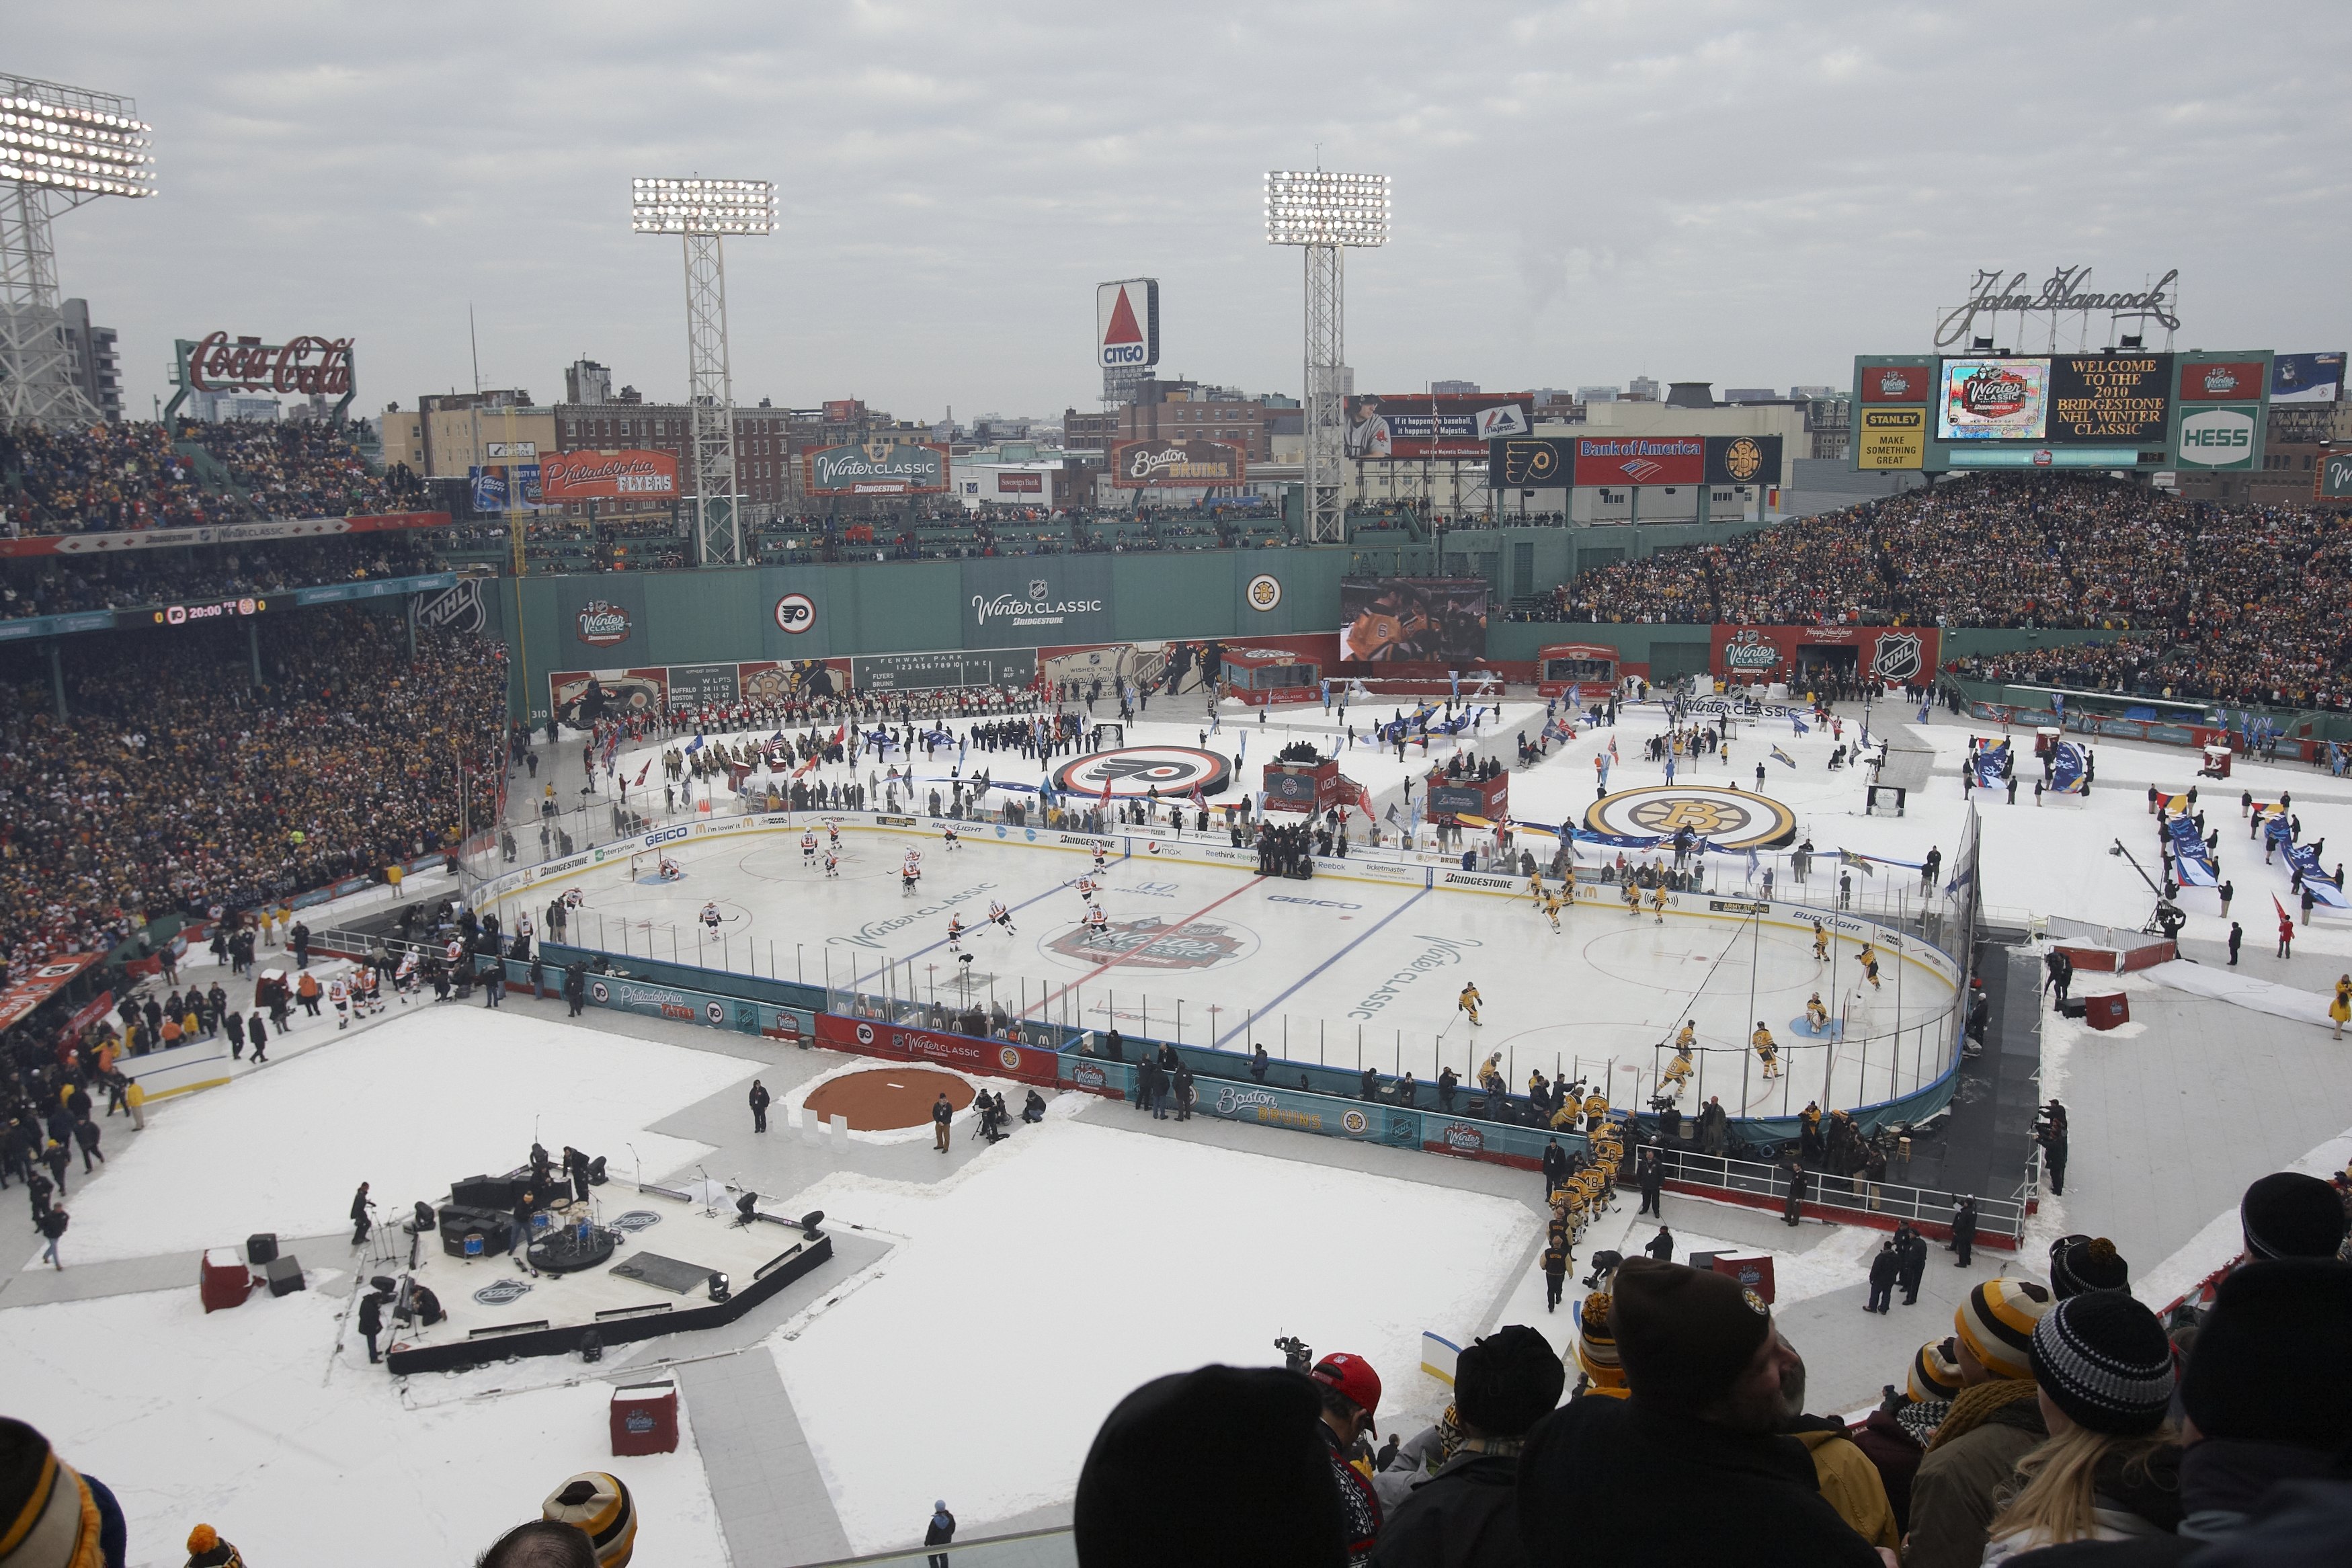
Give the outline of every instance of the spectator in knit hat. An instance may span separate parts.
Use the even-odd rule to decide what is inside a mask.
[[[1187,1568],[1211,1563],[1245,1568],[1337,1568],[1347,1560],[1346,1523],[1331,1479],[1316,1385],[1295,1372],[1212,1365],[1146,1383],[1115,1406],[1094,1438],[1078,1479],[1072,1521],[1080,1568]],[[1206,1455],[1217,1456],[1213,1506],[1170,1506],[1174,1479],[1195,1470]]]
[[[110,1490],[98,1479],[80,1474],[60,1458],[38,1431],[20,1421],[0,1417],[0,1561],[14,1568],[21,1562],[28,1568],[123,1568],[127,1554],[127,1535],[122,1511]]]
[[[2223,1542],[2251,1562],[2291,1561],[2279,1543],[2256,1547],[2261,1518],[2282,1513],[2325,1478],[2341,1478],[2337,1457],[2352,1440],[2352,1263],[2294,1259],[2252,1262],[2222,1281],[2182,1375],[2179,1391],[2184,1419],[2179,1472],[2181,1517],[2177,1534],[2057,1549],[2018,1561],[2040,1568],[2149,1568],[2218,1555]],[[2339,1514],[2332,1557],[2313,1560],[2352,1561],[2352,1487],[2332,1481]],[[2300,1538],[2306,1547],[2321,1538],[2305,1532]]]
[[[1850,1429],[1847,1436],[1876,1469],[1893,1513],[1898,1536],[1908,1531],[1912,1486],[1919,1462],[1960,1386],[1955,1354],[1956,1342],[1949,1338],[1923,1346],[1912,1359],[1904,1394],[1886,1385],[1886,1398],[1862,1424]]]
[[[2280,1172],[2259,1178],[2245,1190],[2240,1210],[2246,1258],[2252,1260],[2300,1257],[2331,1259],[2338,1256],[2347,1234],[2346,1208],[2336,1188],[2328,1182],[2302,1173]]]
[[[245,1561],[234,1544],[220,1538],[215,1527],[207,1523],[199,1523],[192,1530],[187,1541],[187,1568],[245,1568]]]
[[[1613,1297],[1610,1291],[1596,1291],[1587,1295],[1579,1312],[1580,1324],[1575,1354],[1580,1376],[1574,1396],[1595,1396],[1621,1400],[1627,1396],[1624,1375],[1612,1328]]]
[[[1955,1314],[1954,1358],[1962,1385],[1920,1461],[1912,1484],[1906,1568],[1973,1568],[1981,1559],[1999,1490],[2018,1460],[2049,1437],[2032,1374],[2030,1345],[2034,1328],[2053,1302],[2048,1287],[2028,1280],[1994,1279],[1977,1285]]]
[[[2062,1301],[2076,1295],[2101,1290],[2128,1290],[2129,1268],[2108,1239],[2070,1235],[2054,1241],[2050,1250],[2053,1295]]]
[[[1874,1545],[1892,1551],[1899,1544],[1900,1535],[1885,1486],[1868,1457],[1850,1439],[1843,1420],[1804,1413],[1806,1373],[1802,1359],[1790,1347],[1781,1377],[1782,1429],[1804,1446],[1812,1461],[1821,1495],[1858,1535]]]
[[[1728,1276],[1634,1256],[1616,1270],[1610,1321],[1627,1382],[1627,1399],[1580,1398],[1555,1412],[1534,1428],[1522,1457],[1518,1497],[1523,1540],[1530,1563],[1633,1563],[1669,1554],[1677,1561],[1821,1568],[1885,1562],[1822,1499],[1811,1458],[1799,1442],[1781,1434],[1783,1375],[1795,1357],[1773,1330],[1769,1308]]]
[[[1539,1332],[1515,1324],[1466,1346],[1458,1356],[1454,1390],[1454,1420],[1463,1438],[1455,1454],[1410,1493],[1385,1522],[1370,1562],[1377,1568],[1512,1568],[1524,1562],[1515,1493],[1521,1451],[1527,1431],[1558,1405],[1565,1382],[1565,1368]]]
[[[2043,1547],[2077,1542],[2135,1540],[2170,1534],[2181,1521],[2178,1442],[2166,1418],[2176,1382],[2170,1344],[2153,1312],[2123,1291],[2093,1291],[2059,1301],[2037,1322],[2031,1340],[2032,1367],[2050,1440],[2020,1459],[2000,1511],[1990,1524],[1982,1562],[1990,1566]]]

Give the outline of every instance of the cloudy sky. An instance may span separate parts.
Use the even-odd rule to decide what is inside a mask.
[[[1347,340],[1360,391],[1470,378],[1489,389],[1684,378],[1735,386],[1846,382],[1853,353],[1916,349],[1978,267],[2088,264],[2110,288],[2179,268],[2184,347],[2321,350],[2352,345],[2342,274],[2352,155],[2352,6],[2341,5],[1660,4],[297,4],[0,0],[0,70],[130,94],[154,127],[162,195],[81,210],[58,225],[60,278],[121,332],[129,401],[143,413],[165,386],[172,340],[207,332],[354,335],[362,408],[470,383],[467,308],[478,312],[481,382],[560,396],[562,365],[584,352],[654,398],[683,395],[685,348],[678,246],[627,232],[631,175],[698,172],[778,182],[781,231],[728,251],[737,399],[860,397],[905,417],[1057,412],[1099,395],[1091,344],[1096,281],[1144,274],[1162,279],[1164,371],[1294,394],[1299,380],[1300,256],[1263,243],[1262,172],[1312,163],[1394,176],[1395,242],[1350,258]]]

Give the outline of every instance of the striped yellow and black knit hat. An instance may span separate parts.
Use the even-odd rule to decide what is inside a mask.
[[[1976,1286],[1955,1315],[1958,1341],[1996,1378],[2014,1380],[2031,1377],[2030,1347],[2034,1328],[2053,1301],[2050,1290],[2037,1281],[1997,1277]]]
[[[1909,1370],[1906,1392],[1914,1402],[1953,1399],[1960,1388],[1960,1375],[1951,1338],[1924,1345],[1915,1356]]]
[[[187,1568],[244,1568],[244,1561],[238,1550],[231,1543],[221,1539],[214,1526],[200,1522],[192,1531],[187,1541],[189,1555]]]
[[[1613,1297],[1610,1291],[1597,1291],[1588,1294],[1580,1307],[1580,1324],[1576,1349],[1577,1365],[1595,1387],[1609,1391],[1623,1391],[1625,1383],[1612,1329]]]
[[[17,1420],[0,1418],[0,1563],[8,1568],[103,1568],[100,1511],[90,1489],[74,1469],[62,1461],[37,1430]]]
[[[601,1568],[625,1568],[631,1559],[637,1525],[633,1500],[627,1488],[618,1478],[604,1472],[588,1472],[574,1476],[542,1503],[542,1516],[547,1520],[574,1525],[589,1535]]]

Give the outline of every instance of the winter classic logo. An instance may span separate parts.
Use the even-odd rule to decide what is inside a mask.
[[[1774,644],[1764,639],[1760,632],[1751,628],[1739,631],[1725,647],[1724,657],[1727,673],[1761,673],[1777,667],[1781,659],[1780,650]]]
[[[1458,1123],[1450,1124],[1443,1128],[1440,1135],[1442,1142],[1448,1150],[1460,1153],[1476,1154],[1483,1150],[1485,1140],[1483,1133],[1473,1125]]]
[[[1795,837],[1796,822],[1791,810],[1767,798],[1732,789],[1679,785],[1636,788],[1607,795],[1588,807],[1585,824],[1595,831],[1622,836],[1671,838],[1685,828],[1717,849],[1733,851],[1778,846]]]
[[[1223,792],[1232,779],[1231,760],[1215,752],[1182,747],[1156,746],[1127,747],[1090,754],[1062,765],[1052,776],[1055,792],[1098,799],[1107,786],[1114,798],[1142,798],[1156,791],[1160,799],[1191,795],[1197,788],[1204,796]]]
[[[601,648],[614,646],[628,640],[632,631],[631,616],[625,608],[603,600],[592,600],[583,606],[577,617],[577,637],[583,643]]]
[[[1872,669],[1874,674],[1888,681],[1907,682],[1919,673],[1922,664],[1923,649],[1921,636],[1915,632],[1881,633],[1877,641]]]
[[[1059,625],[1071,616],[1103,612],[1106,601],[1099,599],[1056,601],[1052,598],[1049,580],[1038,579],[1027,581],[1025,601],[1011,594],[972,595],[970,601],[977,626],[984,627],[992,618],[1009,618],[1013,626]]]
[[[1091,967],[1110,959],[1131,970],[1199,970],[1245,958],[1256,950],[1258,938],[1245,928],[1221,923],[1203,922],[1172,925],[1155,915],[1132,921],[1113,922],[1095,931],[1078,925],[1040,945],[1045,951]]]
[[[1270,574],[1261,573],[1251,579],[1245,588],[1245,597],[1252,610],[1262,612],[1272,611],[1280,603],[1283,593],[1282,586],[1278,580]]]

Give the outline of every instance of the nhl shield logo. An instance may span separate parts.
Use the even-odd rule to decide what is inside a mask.
[[[1892,682],[1908,682],[1919,673],[1922,663],[1922,639],[1916,632],[1893,632],[1879,636],[1872,668],[1874,674]]]
[[[1048,599],[1050,589],[1047,580],[1030,580],[1027,585],[1028,597],[1034,601],[1043,601]]]

